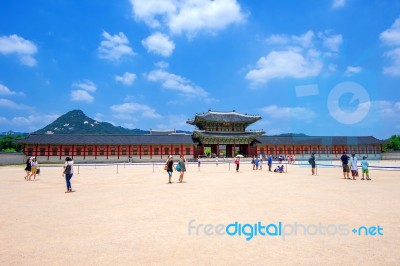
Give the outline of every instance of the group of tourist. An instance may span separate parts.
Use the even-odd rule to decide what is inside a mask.
[[[36,175],[40,173],[40,169],[36,157],[31,157],[27,159],[25,168],[26,176],[24,177],[26,181],[36,180]],[[65,193],[69,193],[74,191],[72,189],[71,182],[70,181],[73,175],[73,161],[70,157],[66,157],[63,169],[63,176],[65,175],[67,190]]]
[[[164,169],[168,175],[168,183],[172,184],[172,175],[174,170],[179,172],[179,183],[183,182],[184,175],[186,171],[186,160],[184,155],[181,154],[177,164],[175,165],[173,160],[173,156],[169,155],[165,163]],[[358,175],[358,171],[357,158],[353,152],[351,157],[347,156],[346,152],[344,152],[340,159],[341,159],[343,170],[343,175],[344,179],[351,179],[349,175],[351,170],[353,180],[355,180]],[[63,176],[65,176],[67,189],[66,193],[73,192],[71,184],[71,179],[73,175],[73,161],[70,157],[66,157],[63,169]],[[36,157],[31,157],[27,159],[25,169],[26,173],[25,180],[30,181],[32,176],[34,181],[39,169]],[[365,180],[364,175],[366,176],[366,180],[371,180],[369,176],[368,163],[365,156],[361,162],[362,172],[362,176],[361,180]],[[261,158],[253,157],[251,163],[253,166],[253,170],[262,170],[263,159]],[[312,153],[309,162],[311,165],[311,171],[312,175],[316,175],[316,164],[315,153]],[[272,163],[273,159],[272,155],[268,155],[267,160],[269,171],[271,171]],[[236,172],[239,172],[240,162],[240,158],[236,156],[234,163],[236,166]],[[278,165],[274,172],[283,173],[284,169],[283,165]]]
[[[343,154],[340,159],[341,159],[343,171],[343,178],[346,179],[351,179],[349,175],[351,170],[352,178],[354,181],[359,176],[358,171],[358,162],[357,158],[354,153],[352,153],[350,158],[346,153],[347,152],[343,152]],[[363,155],[363,159],[361,162],[362,174],[362,176],[361,180],[372,180],[369,176],[369,168],[368,170],[369,165],[366,159],[368,157],[364,156]],[[349,165],[350,162],[350,167]],[[363,177],[365,176],[366,178]]]
[[[26,160],[26,166],[25,168],[26,176],[24,177],[26,181],[35,181],[36,179],[36,175],[39,174],[40,171],[38,163],[36,157],[31,157]],[[33,176],[33,180],[32,178]]]
[[[350,179],[355,180],[357,179],[355,178],[359,176],[358,169],[358,160],[354,153],[351,154],[351,157],[346,154],[344,151],[340,159],[342,164],[343,176],[344,179]],[[363,158],[360,164],[361,164],[362,172],[362,176],[361,180],[372,180],[369,176],[369,164],[366,156],[363,156]],[[314,151],[308,161],[311,166],[311,171],[312,175],[316,174],[316,163],[315,154]],[[350,178],[350,171],[352,175],[352,178]]]
[[[174,169],[179,172],[180,172],[179,179],[179,183],[181,183],[183,182],[184,174],[186,171],[186,160],[184,155],[180,155],[180,157],[178,162],[175,166],[174,164],[173,157],[172,155],[169,155],[165,163],[164,171],[165,170],[166,170],[168,174],[169,181],[167,182],[170,184],[172,183],[171,178],[172,180],[172,174],[174,170]]]

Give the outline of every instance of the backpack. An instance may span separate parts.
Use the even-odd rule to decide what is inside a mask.
[[[308,161],[310,165],[311,164],[313,163],[313,158],[311,156]]]
[[[67,165],[64,170],[64,174],[71,174],[71,164],[70,166],[67,162]]]

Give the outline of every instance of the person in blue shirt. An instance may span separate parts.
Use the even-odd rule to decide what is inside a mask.
[[[371,180],[369,176],[369,168],[368,170],[369,165],[366,159],[368,157],[364,156],[363,155],[363,160],[361,161],[362,173],[362,179],[360,180],[364,180],[364,173],[366,176],[366,180]]]
[[[272,155],[269,155],[268,158],[268,166],[270,173],[272,170],[271,171],[272,164]]]

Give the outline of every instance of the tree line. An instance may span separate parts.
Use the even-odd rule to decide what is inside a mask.
[[[0,138],[0,151],[3,152],[22,152],[23,150],[23,145],[15,141],[18,139],[21,139],[25,137],[26,136],[18,135],[6,135],[1,137]]]

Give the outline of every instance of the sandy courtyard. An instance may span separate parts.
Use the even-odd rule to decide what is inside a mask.
[[[75,166],[72,187],[77,192],[66,194],[62,167],[42,167],[42,172],[35,182],[24,182],[24,166],[12,166],[0,167],[0,265],[400,265],[400,171],[371,170],[372,181],[343,180],[340,168],[318,168],[318,176],[311,176],[309,167],[290,165],[287,173],[281,174],[252,170],[250,164],[242,164],[239,174],[226,164],[194,165],[189,166],[183,183],[177,183],[178,175],[174,171],[173,184],[167,184],[167,175],[161,166],[144,165],[128,166],[79,166]],[[399,162],[391,161],[371,164],[399,166]],[[261,228],[256,236],[255,224],[268,227]],[[253,239],[246,240],[252,231]],[[352,229],[360,230],[353,234]]]

